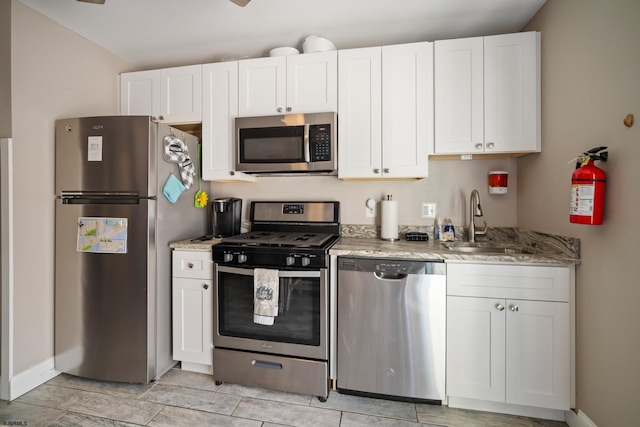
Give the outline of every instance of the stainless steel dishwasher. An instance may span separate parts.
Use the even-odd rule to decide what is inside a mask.
[[[375,396],[398,400],[423,401],[441,404],[445,394],[446,275],[446,265],[442,262],[384,259],[339,257],[338,261],[337,306],[337,390],[342,393]]]

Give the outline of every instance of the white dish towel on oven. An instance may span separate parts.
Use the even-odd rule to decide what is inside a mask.
[[[265,325],[274,325],[274,317],[278,315],[279,281],[278,270],[270,269],[256,268],[254,271],[254,314],[253,319],[254,323]]]

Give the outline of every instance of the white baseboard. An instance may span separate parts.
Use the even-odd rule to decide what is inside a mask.
[[[182,361],[184,362],[181,362],[181,369],[183,370],[213,375],[213,366],[211,365],[207,365],[195,363],[186,362]]]
[[[522,405],[510,404],[499,402],[486,401],[473,399],[448,396],[448,406],[454,408],[459,408],[484,411],[522,416],[559,421],[565,421],[567,413],[572,412],[567,410],[553,409],[534,407]]]
[[[13,400],[42,384],[46,382],[60,374],[60,372],[55,369],[54,362],[54,358],[53,357],[23,372],[13,376],[9,381],[9,400]]]
[[[579,410],[576,413],[572,411],[567,411],[565,422],[571,427],[598,427],[583,411]]]

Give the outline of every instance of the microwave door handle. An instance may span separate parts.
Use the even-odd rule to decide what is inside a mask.
[[[311,162],[310,155],[310,147],[309,134],[310,126],[308,123],[304,125],[304,158],[305,162],[309,163]]]

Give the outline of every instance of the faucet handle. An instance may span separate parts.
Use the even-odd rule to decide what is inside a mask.
[[[485,235],[487,232],[488,227],[487,222],[485,219],[484,224],[484,229],[482,230],[475,230],[475,234],[478,235]]]

